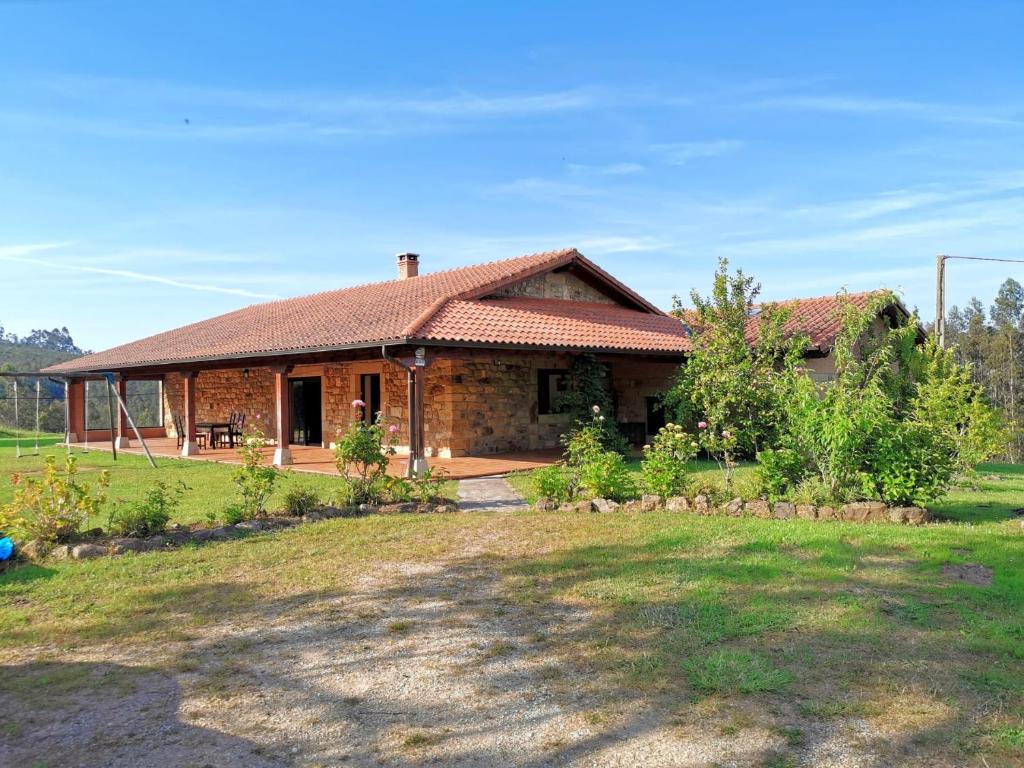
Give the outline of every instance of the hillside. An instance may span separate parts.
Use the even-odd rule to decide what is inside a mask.
[[[71,353],[42,348],[35,346],[13,343],[6,341],[0,341],[0,367],[20,372],[34,372],[44,367],[68,360],[78,356]]]

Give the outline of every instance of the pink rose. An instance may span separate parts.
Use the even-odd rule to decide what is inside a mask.
[[[708,426],[707,422],[703,421],[702,421],[698,423],[698,428],[702,430],[706,430]]]
[[[728,439],[731,437],[731,433],[728,431],[723,431],[722,433],[722,437],[726,439]]]
[[[393,424],[389,426],[389,432],[392,434],[396,434],[399,430],[399,426]]]
[[[351,404],[353,408],[366,408],[366,403],[360,399],[354,399]]]

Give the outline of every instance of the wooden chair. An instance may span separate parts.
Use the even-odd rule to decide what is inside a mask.
[[[173,414],[173,421],[177,438],[177,448],[180,449],[183,447],[185,440],[185,431],[183,422],[179,415]],[[197,445],[202,450],[207,449],[207,434],[197,432],[196,437]]]

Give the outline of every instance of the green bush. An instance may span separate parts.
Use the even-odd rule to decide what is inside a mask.
[[[645,445],[641,471],[644,490],[665,497],[684,495],[689,489],[689,480],[687,463],[694,458],[699,447],[697,441],[687,434],[681,425],[669,423],[661,429],[649,445]]]
[[[630,472],[622,455],[613,451],[605,451],[592,457],[578,468],[578,495],[584,498],[605,498],[620,501],[635,498],[638,494],[638,489],[632,473]]]
[[[559,503],[563,503],[571,500],[571,480],[566,467],[561,464],[555,464],[535,471],[533,478],[540,498],[547,498]]]
[[[267,444],[264,434],[259,428],[254,426],[247,431],[237,452],[242,459],[242,465],[233,472],[232,476],[241,497],[240,501],[231,507],[231,512],[225,511],[224,518],[241,516],[236,522],[261,516],[266,514],[268,503],[279,475],[278,471],[272,466],[264,465],[264,458],[262,450]]]
[[[385,430],[379,413],[373,423],[368,422],[362,417],[366,404],[361,400],[351,402],[354,412],[351,424],[338,441],[335,448],[335,462],[338,470],[343,479],[343,491],[348,504],[372,503],[376,504],[387,500],[388,488],[397,488],[387,477],[386,472],[390,456],[395,454],[393,436],[386,442]],[[392,436],[398,431],[392,427],[387,433]]]
[[[318,494],[311,489],[303,488],[293,488],[287,492],[284,498],[283,511],[288,515],[298,517],[305,516],[322,505]]]
[[[55,456],[46,456],[42,479],[27,478],[19,474],[11,475],[11,484],[16,488],[13,500],[0,510],[0,530],[20,541],[36,541],[45,546],[69,541],[80,532],[91,516],[97,513],[105,500],[105,492],[110,482],[110,473],[105,470],[100,472],[95,486],[80,482],[77,477],[77,466],[74,456],[66,457],[63,472],[57,468]]]
[[[162,481],[157,481],[154,487],[149,490],[142,501],[133,503],[118,502],[111,511],[108,520],[108,531],[115,536],[126,536],[143,537],[164,532],[183,493],[189,489],[184,483],[180,482],[172,488]]]
[[[804,458],[795,450],[788,448],[766,449],[757,454],[758,464],[755,470],[755,474],[763,492],[773,501],[781,498],[802,482],[808,471]]]

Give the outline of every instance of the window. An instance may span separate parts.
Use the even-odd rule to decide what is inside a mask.
[[[549,415],[561,412],[560,403],[562,393],[566,392],[568,387],[568,371],[564,369],[538,369],[538,415]]]
[[[125,404],[137,428],[163,427],[162,382],[158,380],[128,380],[126,384]],[[106,381],[86,381],[85,386],[85,426],[87,430],[110,430],[110,413]],[[115,415],[119,409],[115,399],[114,404]]]

